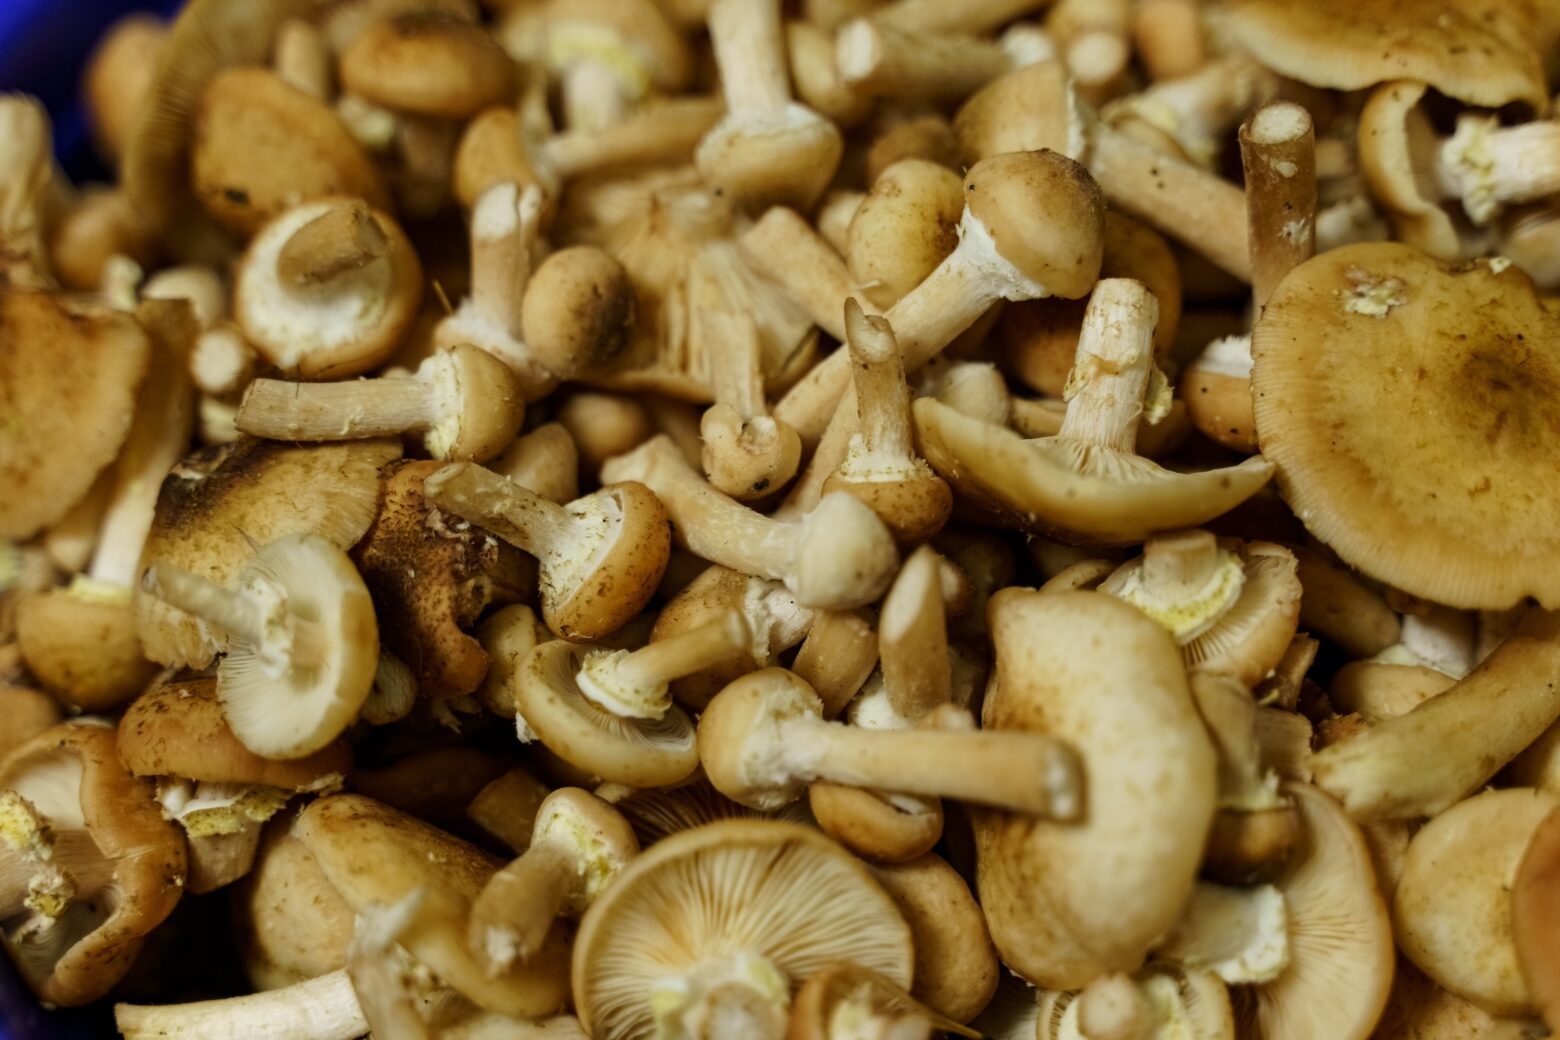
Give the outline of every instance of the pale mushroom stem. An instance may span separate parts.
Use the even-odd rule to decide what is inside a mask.
[[[841,305],[852,293],[854,287],[845,262],[829,243],[797,212],[787,207],[775,206],[766,211],[739,239],[747,257],[761,272],[777,282],[813,322],[839,342],[847,338],[841,316]]]
[[[732,406],[745,424],[767,414],[761,367],[761,346],[757,328],[751,315],[744,312],[734,312],[724,305],[726,297],[719,287],[714,273],[699,267],[690,274],[688,286],[690,308],[694,311],[693,319],[703,324],[702,338],[712,344],[713,394],[716,403]]]
[[[821,499],[825,483],[847,457],[851,440],[855,432],[856,423],[853,416],[850,421],[828,421],[809,462],[795,482],[780,506],[770,514],[774,519],[791,521],[797,519],[815,507]],[[855,402],[848,400],[841,403],[841,413]]]
[[[1037,0],[897,0],[874,13],[875,20],[903,31],[918,32],[932,32],[952,30],[973,35],[978,35],[997,28],[1042,6]]]
[[[311,1040],[353,1040],[364,1035],[369,1029],[345,968],[303,982],[242,997],[163,1006],[116,1004],[115,1023],[125,1040],[210,1040],[214,1037],[279,1036],[307,1037]]]
[[[1074,819],[1082,808],[1082,772],[1074,750],[1063,742],[1041,734],[1014,731],[925,729],[889,731],[864,729],[807,716],[779,722],[781,754],[802,775],[845,785],[933,797],[951,798],[1059,820]]]
[[[1145,545],[1143,561],[1143,580],[1148,589],[1168,602],[1182,602],[1204,588],[1219,563],[1219,549],[1214,534],[1200,530],[1189,530],[1153,536]]]
[[[323,101],[329,100],[332,80],[332,55],[321,30],[310,22],[297,18],[290,18],[278,28],[274,48],[273,66],[278,78],[311,97]]]
[[[540,167],[559,179],[565,180],[590,171],[614,166],[653,165],[689,159],[698,143],[721,116],[723,107],[719,99],[704,97],[668,99],[611,127],[598,130],[570,131],[555,136],[538,146],[534,154]]]
[[[240,431],[267,439],[305,441],[357,439],[399,435],[431,426],[440,416],[431,387],[421,379],[407,376],[383,376],[370,379],[338,382],[306,383],[264,378],[252,380],[244,395],[235,420]]]
[[[908,33],[862,17],[840,28],[836,38],[835,62],[842,80],[848,85],[877,97],[917,98],[931,100],[964,98],[1007,70],[1010,62],[1000,43],[962,34]]]
[[[1537,120],[1509,127],[1500,127],[1497,118],[1466,115],[1460,119],[1456,133],[1441,144],[1435,163],[1435,179],[1442,195],[1462,199],[1472,218],[1483,224],[1499,212],[1499,204],[1540,198],[1560,192],[1560,125],[1551,119]]]
[[[168,604],[220,629],[235,639],[252,647],[263,646],[274,638],[267,633],[267,621],[258,605],[245,593],[225,587],[183,570],[154,563],[142,575],[142,590]],[[288,612],[287,626],[292,638],[291,655],[296,663],[307,666],[322,660],[327,645],[320,623],[299,617]]]
[[[1077,348],[1075,366],[1069,378],[1069,404],[1058,435],[1126,453],[1132,453],[1153,361],[1153,332],[1158,319],[1158,304],[1152,293],[1136,280],[1115,278],[1098,281],[1086,310]]]
[[[574,62],[565,70],[561,90],[565,124],[571,130],[602,131],[622,121],[629,110],[617,77],[607,65],[589,58]]]
[[[863,686],[878,660],[878,640],[869,619],[859,611],[822,610],[817,612],[792,665],[792,671],[812,687],[823,703],[823,716],[828,719],[835,718]]]
[[[907,561],[883,602],[879,623],[879,657],[885,690],[897,714],[908,721],[916,721],[935,708],[950,701],[952,686],[944,603],[940,579],[939,556],[924,546]]]
[[[625,655],[612,658],[611,667],[620,682],[631,688],[656,688],[723,662],[741,653],[751,653],[752,637],[747,624],[739,610],[727,609],[716,619],[682,633],[650,643]]]
[[[277,273],[282,281],[299,288],[322,285],[383,258],[389,249],[389,241],[367,204],[358,199],[348,203],[332,206],[294,232],[283,246],[277,259]]]
[[[709,31],[720,73],[728,111],[735,116],[760,115],[783,110],[790,100],[790,93],[780,18],[780,0],[716,0],[708,12]]]
[[[467,935],[468,947],[496,974],[533,955],[543,943],[550,928],[571,899],[571,893],[583,888],[583,875],[576,861],[560,843],[544,841],[531,846],[525,853],[492,876],[472,906]]]
[[[580,537],[578,522],[561,506],[516,483],[473,463],[456,463],[445,466],[427,478],[424,484],[424,498],[440,508],[488,530],[533,556],[544,558],[566,552]]]
[[[1292,102],[1277,101],[1263,107],[1240,127],[1239,140],[1245,177],[1252,293],[1259,314],[1276,286],[1289,271],[1314,255],[1317,190],[1314,128],[1308,110]]]
[[[538,236],[541,207],[541,191],[533,185],[521,192],[515,184],[503,184],[487,191],[479,199],[473,213],[471,232],[471,299],[477,312],[516,339],[521,338],[521,306],[525,289],[531,275],[531,250]]]
[[[870,455],[905,461],[914,457],[910,412],[910,394],[894,332],[887,320],[867,315],[853,297],[845,303],[845,324],[858,417],[858,426]]]

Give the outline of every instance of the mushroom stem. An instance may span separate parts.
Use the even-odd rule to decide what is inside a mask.
[[[268,439],[310,441],[369,438],[396,435],[430,426],[440,417],[426,381],[409,376],[383,376],[370,379],[338,382],[309,383],[263,378],[253,380],[244,394],[235,423],[242,432]]]
[[[1126,453],[1132,453],[1152,365],[1154,329],[1158,319],[1158,304],[1152,293],[1134,279],[1103,279],[1097,284],[1086,309],[1078,343],[1075,365],[1069,377],[1067,410],[1058,435]]]
[[[1149,591],[1169,602],[1181,602],[1203,591],[1219,564],[1220,552],[1215,535],[1203,530],[1189,530],[1153,536],[1145,545],[1143,563],[1143,581]]]
[[[545,841],[532,844],[525,853],[494,874],[473,904],[467,934],[468,947],[484,960],[491,974],[498,975],[517,960],[525,961],[540,948],[549,930],[571,900],[571,891],[584,889],[584,877],[562,842]]]
[[[729,609],[709,622],[673,636],[652,642],[641,648],[625,654],[611,656],[606,662],[619,683],[633,687],[658,687],[718,664],[738,654],[751,651],[751,634],[741,612]]]
[[[1009,69],[1009,58],[999,42],[961,34],[941,33],[910,33],[863,17],[843,26],[836,37],[835,62],[841,78],[849,88],[876,97],[892,97],[904,100],[952,101],[966,97]]]
[[[471,273],[471,299],[477,314],[501,327],[512,338],[522,338],[521,307],[526,286],[531,274],[531,250],[538,236],[542,197],[539,189],[531,185],[522,192],[511,182],[486,191],[479,199],[473,213],[471,231],[472,268]]]
[[[359,199],[340,205],[332,206],[294,232],[281,249],[277,261],[277,274],[285,282],[298,288],[321,285],[360,269],[384,257],[389,249],[389,241],[367,204]]]
[[[1075,752],[1066,743],[1043,735],[1015,731],[926,729],[904,730],[872,730],[823,720],[811,714],[778,722],[780,754],[795,770],[809,777],[846,785],[932,797],[950,798],[1058,820],[1074,819],[1082,808],[1082,776]]]
[[[289,18],[277,29],[274,47],[273,66],[277,77],[304,93],[321,101],[328,101],[331,93],[333,58],[321,29],[301,18]]]
[[[115,876],[115,862],[103,855],[90,833],[83,828],[52,832],[47,843],[47,854],[31,855],[15,848],[8,842],[0,842],[0,918],[9,919],[28,910],[34,910],[54,919],[68,902],[88,898],[112,884]],[[58,901],[58,909],[48,908],[39,900]]]
[[[940,557],[931,549],[922,547],[909,558],[883,602],[879,622],[879,654],[884,686],[897,715],[914,722],[936,707],[949,702],[952,689],[945,612],[940,577]]]
[[[1486,224],[1498,214],[1502,204],[1540,198],[1560,192],[1560,125],[1548,118],[1502,128],[1496,116],[1463,115],[1453,136],[1442,142],[1436,156],[1434,174],[1437,186],[1442,195],[1460,199],[1473,222]]]
[[[991,31],[1044,5],[1045,0],[896,0],[874,13],[873,20],[905,32],[931,32],[950,31],[978,35]]]
[[[154,563],[142,575],[142,590],[166,603],[226,632],[232,638],[257,649],[275,641],[277,634],[269,629],[279,620],[283,622],[291,644],[291,656],[295,666],[309,667],[321,660],[326,652],[326,640],[319,622],[299,617],[289,611],[284,596],[269,610],[248,593],[228,588],[181,569]]]
[[[868,617],[859,611],[818,611],[792,664],[792,671],[810,685],[823,703],[823,716],[829,720],[838,716],[866,682],[878,660],[878,641]]]
[[[913,457],[910,409],[910,394],[898,345],[888,320],[867,315],[853,297],[845,303],[845,327],[858,415],[858,426],[869,455],[901,462]]]
[[[811,320],[836,340],[845,341],[845,329],[841,319],[841,304],[852,294],[853,286],[846,263],[828,242],[795,210],[782,206],[773,206],[741,236],[740,242],[748,259],[763,273],[778,283]]]
[[[485,528],[531,555],[541,558],[564,554],[580,537],[579,524],[565,508],[516,483],[473,463],[455,463],[443,467],[424,481],[424,496],[429,502],[468,521]]]
[[[1292,102],[1277,101],[1263,107],[1240,127],[1239,140],[1245,177],[1252,292],[1259,315],[1281,278],[1315,253],[1315,220],[1317,189],[1314,128],[1308,110]]]
[[[791,100],[780,23],[780,0],[714,0],[708,15],[709,33],[719,68],[728,111],[733,116],[742,117],[783,111]]]
[[[538,147],[537,155],[540,165],[559,179],[566,180],[586,172],[617,166],[657,164],[688,159],[703,136],[719,119],[723,109],[718,98],[692,97],[660,101],[613,126],[598,130],[572,131],[554,136]]]
[[[300,983],[241,997],[173,1005],[153,1006],[115,1004],[115,1023],[125,1040],[210,1040],[221,1037],[292,1037],[310,1040],[353,1040],[364,1035],[369,1029],[345,968]]]
[[[564,71],[561,89],[565,125],[571,129],[586,130],[604,130],[620,122],[627,113],[627,102],[616,75],[611,68],[602,62],[588,58],[573,63]]]

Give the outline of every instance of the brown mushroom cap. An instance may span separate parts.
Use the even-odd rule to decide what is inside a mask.
[[[295,817],[288,815],[276,818],[266,827],[252,870],[233,891],[233,917],[240,951],[251,982],[261,990],[275,989],[344,968],[354,925],[354,913],[332,886],[307,846],[294,833]]]
[[[1450,97],[1492,109],[1519,100],[1542,112],[1548,101],[1541,58],[1536,5],[1490,0],[1425,0],[1407,5],[1388,0],[1235,0],[1228,5],[1228,28],[1237,42],[1265,66],[1281,74],[1316,86],[1353,90],[1396,79],[1424,81]]]
[[[313,790],[333,777],[339,779],[352,768],[352,751],[345,742],[337,741],[306,757],[284,761],[264,758],[248,750],[235,736],[223,716],[214,678],[202,678],[166,683],[148,691],[128,707],[120,721],[118,745],[121,760],[133,775],[148,777],[173,776],[193,781],[262,785],[297,791]]]
[[[384,440],[301,446],[245,438],[226,446],[197,453],[177,466],[164,481],[142,557],[142,566],[163,562],[224,585],[232,582],[256,547],[292,534],[314,533],[344,548],[357,543],[373,521],[380,507],[380,468],[401,455],[398,443]],[[226,644],[225,639],[194,619],[139,591],[134,598],[138,633],[148,658],[167,665],[204,668]]]
[[[151,340],[130,316],[102,307],[72,303],[51,294],[0,289],[0,413],[6,420],[0,427],[0,483],[7,491],[0,499],[0,538],[23,540],[56,521],[85,496],[98,474],[114,459],[130,430],[138,387],[148,368]]]
[[[952,124],[963,160],[971,164],[985,158],[1006,153],[1049,148],[1074,157],[1081,155],[1085,144],[1077,128],[1067,71],[1058,61],[1039,62],[999,77],[964,101]]]
[[[1450,262],[1463,255],[1463,244],[1449,214],[1439,203],[1439,190],[1423,183],[1422,154],[1435,148],[1434,128],[1419,104],[1428,89],[1422,82],[1402,81],[1383,84],[1372,93],[1359,115],[1359,164],[1373,198],[1388,211],[1397,239]]]
[[[373,22],[341,53],[340,74],[345,89],[377,105],[404,112],[451,119],[467,119],[488,106],[506,101],[514,89],[513,61],[482,26],[443,12],[424,10],[405,13]]]
[[[821,830],[858,855],[881,863],[897,863],[915,859],[930,852],[942,835],[944,820],[941,800],[898,796],[891,801],[875,791],[820,781],[809,784],[807,804]]]
[[[1560,808],[1551,811],[1537,827],[1525,852],[1512,887],[1512,930],[1520,967],[1536,1008],[1553,1032],[1560,1024]]]
[[[596,246],[583,245],[564,248],[552,254],[537,268],[527,286],[520,311],[525,341],[533,358],[548,371],[565,378],[613,360],[627,345],[633,320],[634,296],[625,268],[614,257]]]
[[[787,1036],[788,1040],[832,1040],[853,1027],[867,1029],[869,1035],[909,1040],[940,1035],[952,1035],[979,1039],[982,1035],[944,1016],[877,973],[855,965],[842,963],[833,965],[809,977],[794,997]]]
[[[14,749],[60,721],[62,712],[59,703],[47,694],[22,686],[13,685],[0,681],[0,735],[0,759]]]
[[[502,863],[481,850],[373,800],[355,795],[338,795],[317,800],[299,815],[295,832],[315,856],[329,881],[358,914],[373,905],[393,905],[421,886],[424,900],[398,941],[418,961],[479,1006],[508,1015],[531,1017],[560,1011],[567,999],[567,928],[555,927],[536,957],[491,977],[465,947],[464,924],[472,902]]]
[[[1030,151],[995,156],[980,161],[967,172],[964,182],[965,203],[971,215],[989,232],[997,253],[1053,295],[1074,299],[1086,295],[1098,279],[1103,257],[1104,204],[1099,187],[1083,166],[1054,151]]]
[[[983,1010],[994,995],[1001,971],[983,914],[964,879],[941,857],[930,853],[909,862],[874,868],[874,876],[894,900],[912,930],[916,954],[912,995],[938,1012],[958,1022],[968,1022]]]
[[[156,674],[158,667],[145,659],[136,631],[129,590],[111,586],[109,596],[98,596],[96,583],[85,582],[24,597],[18,602],[16,618],[17,640],[23,659],[36,679],[64,703],[85,711],[110,711],[118,708],[144,689]]]
[[[1453,607],[1506,608],[1530,594],[1547,606],[1560,606],[1560,485],[1542,476],[1560,462],[1560,356],[1545,346],[1560,336],[1558,320],[1544,309],[1524,274],[1483,263],[1452,270],[1405,245],[1377,242],[1334,249],[1296,268],[1273,295],[1253,335],[1253,396],[1262,451],[1278,467],[1277,483],[1297,516],[1348,563],[1398,589]]]
[[[958,245],[958,224],[963,211],[964,201],[959,177],[946,167],[923,159],[911,158],[895,163],[879,175],[849,224],[849,271],[868,300],[879,308],[888,308],[916,286]]]

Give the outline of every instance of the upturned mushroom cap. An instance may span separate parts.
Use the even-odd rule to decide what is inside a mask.
[[[1560,883],[1560,810],[1551,810],[1534,831],[1518,870],[1512,889],[1512,929],[1519,965],[1536,1008],[1552,1031],[1560,1021],[1560,947]]]
[[[352,767],[351,747],[339,740],[308,756],[285,761],[261,757],[242,745],[223,716],[215,678],[200,678],[166,683],[151,689],[129,706],[119,722],[118,753],[128,771],[141,777],[177,777],[193,781],[270,786],[292,791],[310,791],[343,778]]]
[[[1396,79],[1424,81],[1450,97],[1492,109],[1520,100],[1542,112],[1548,102],[1540,52],[1536,5],[1504,3],[1500,0],[1435,0],[1403,6],[1390,0],[1333,0],[1299,3],[1288,0],[1237,0],[1229,5],[1227,27],[1236,41],[1269,69],[1316,86],[1353,90]]]
[[[41,1000],[60,1006],[78,1006],[103,996],[123,977],[140,951],[143,939],[169,915],[181,896],[186,864],[184,840],[175,825],[163,819],[149,783],[131,776],[119,762],[113,728],[91,723],[74,723],[44,731],[11,753],[0,767],[0,790],[16,793],[45,820],[58,839],[66,831],[84,832],[111,873],[98,891],[77,890],[64,918],[42,930],[8,926],[3,939],[18,971]],[[5,840],[8,845],[25,835],[12,833],[7,820]]]
[[[164,481],[141,561],[143,566],[163,562],[224,585],[232,582],[255,548],[291,534],[314,533],[345,549],[358,542],[374,520],[381,500],[380,468],[401,455],[400,445],[384,440],[301,446],[245,438],[226,446],[197,453],[177,466]],[[148,658],[169,666],[203,668],[228,645],[226,636],[138,590],[134,597],[138,633]]]
[[[219,72],[204,86],[195,120],[192,175],[193,191],[207,211],[231,232],[246,236],[255,233],[265,222],[300,202],[331,195],[359,197],[378,209],[389,209],[391,199],[371,159],[330,107],[262,68],[231,68]]]
[[[1103,256],[1104,203],[1099,187],[1083,166],[1058,152],[1043,150],[997,155],[974,164],[964,176],[964,193],[966,209],[990,237],[997,253],[1052,295],[1075,299],[1086,295],[1098,279]]]
[[[1291,509],[1317,537],[1360,571],[1413,595],[1455,607],[1506,608],[1530,594],[1546,605],[1560,605],[1560,535],[1550,520],[1560,513],[1560,487],[1538,477],[1560,457],[1560,416],[1552,404],[1560,389],[1560,356],[1542,347],[1560,334],[1560,324],[1541,304],[1524,274],[1485,263],[1451,270],[1408,246],[1374,242],[1329,251],[1298,267],[1274,294],[1253,334],[1252,385],[1259,440]]]
[[[22,657],[37,681],[65,703],[85,711],[112,711],[142,691],[155,675],[158,667],[145,659],[137,634],[129,588],[79,579],[70,585],[23,597],[16,609],[16,638]]]
[[[1422,182],[1428,180],[1421,166],[1423,154],[1434,150],[1436,132],[1419,104],[1428,88],[1421,82],[1404,81],[1383,84],[1373,92],[1359,114],[1359,165],[1374,198],[1388,211],[1397,238],[1442,260],[1454,261],[1464,254],[1463,244],[1448,212],[1439,205],[1437,189]]]
[[[1078,823],[1063,823],[981,809],[970,810],[975,829],[979,893],[994,942],[1007,965],[1034,983],[1056,989],[1080,988],[1102,972],[1136,970],[1153,944],[1176,922],[1196,879],[1217,796],[1215,753],[1189,692],[1179,653],[1167,631],[1134,609],[1110,597],[1091,592],[1042,593],[1006,591],[993,598],[990,609],[997,673],[982,713],[986,728],[1042,731],[1074,744],[1086,770],[1085,807]],[[1115,866],[1099,870],[1104,856]]]
[[[421,905],[399,941],[416,960],[482,1008],[514,1016],[531,1017],[558,1012],[568,999],[567,928],[555,927],[536,957],[491,977],[465,947],[464,924],[472,902],[502,863],[479,849],[375,801],[356,795],[338,795],[317,800],[300,814],[294,832],[314,854],[326,877],[356,913],[375,905],[392,906],[420,887],[424,893]]]
[[[956,1022],[969,1022],[988,1005],[996,989],[1001,970],[983,915],[963,877],[938,855],[930,853],[905,863],[874,868],[874,876],[894,900],[911,928],[916,951],[912,996]]]
[[[437,10],[406,12],[372,22],[341,54],[339,71],[344,89],[378,105],[398,111],[450,119],[467,119],[488,106],[506,101],[514,90],[513,62],[483,26]]]
[[[659,1023],[680,1024],[692,1006],[755,997],[786,1007],[793,987],[834,961],[850,962],[880,973],[902,989],[911,982],[912,934],[896,908],[863,865],[818,832],[795,824],[765,820],[726,820],[684,831],[659,842],[639,856],[584,916],[573,952],[573,993],[582,1026],[598,1040],[617,1040],[652,1035]]]
[[[0,413],[7,417],[0,431],[0,482],[8,489],[0,503],[0,538],[23,540],[58,520],[87,493],[98,474],[114,459],[130,430],[138,388],[148,368],[152,342],[132,317],[100,306],[72,303],[52,294],[0,289]]]
[[[1401,952],[1441,986],[1495,1015],[1531,1014],[1535,1003],[1521,971],[1513,930],[1515,920],[1512,888],[1525,853],[1539,825],[1560,803],[1560,796],[1526,787],[1480,793],[1441,813],[1419,830],[1410,841],[1393,903],[1395,930]]]

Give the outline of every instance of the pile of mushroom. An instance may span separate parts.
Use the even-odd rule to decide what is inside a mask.
[[[170,23],[139,15],[109,27],[82,77],[94,141],[117,183],[75,186],[53,158],[49,118],[29,97],[0,96],[0,946],[42,1005],[99,1005],[127,1038],[298,1040],[921,1040],[939,1035],[1062,1040],[1488,1040],[1560,1034],[1560,147],[1552,113],[1560,14],[1514,0],[191,0]]]

